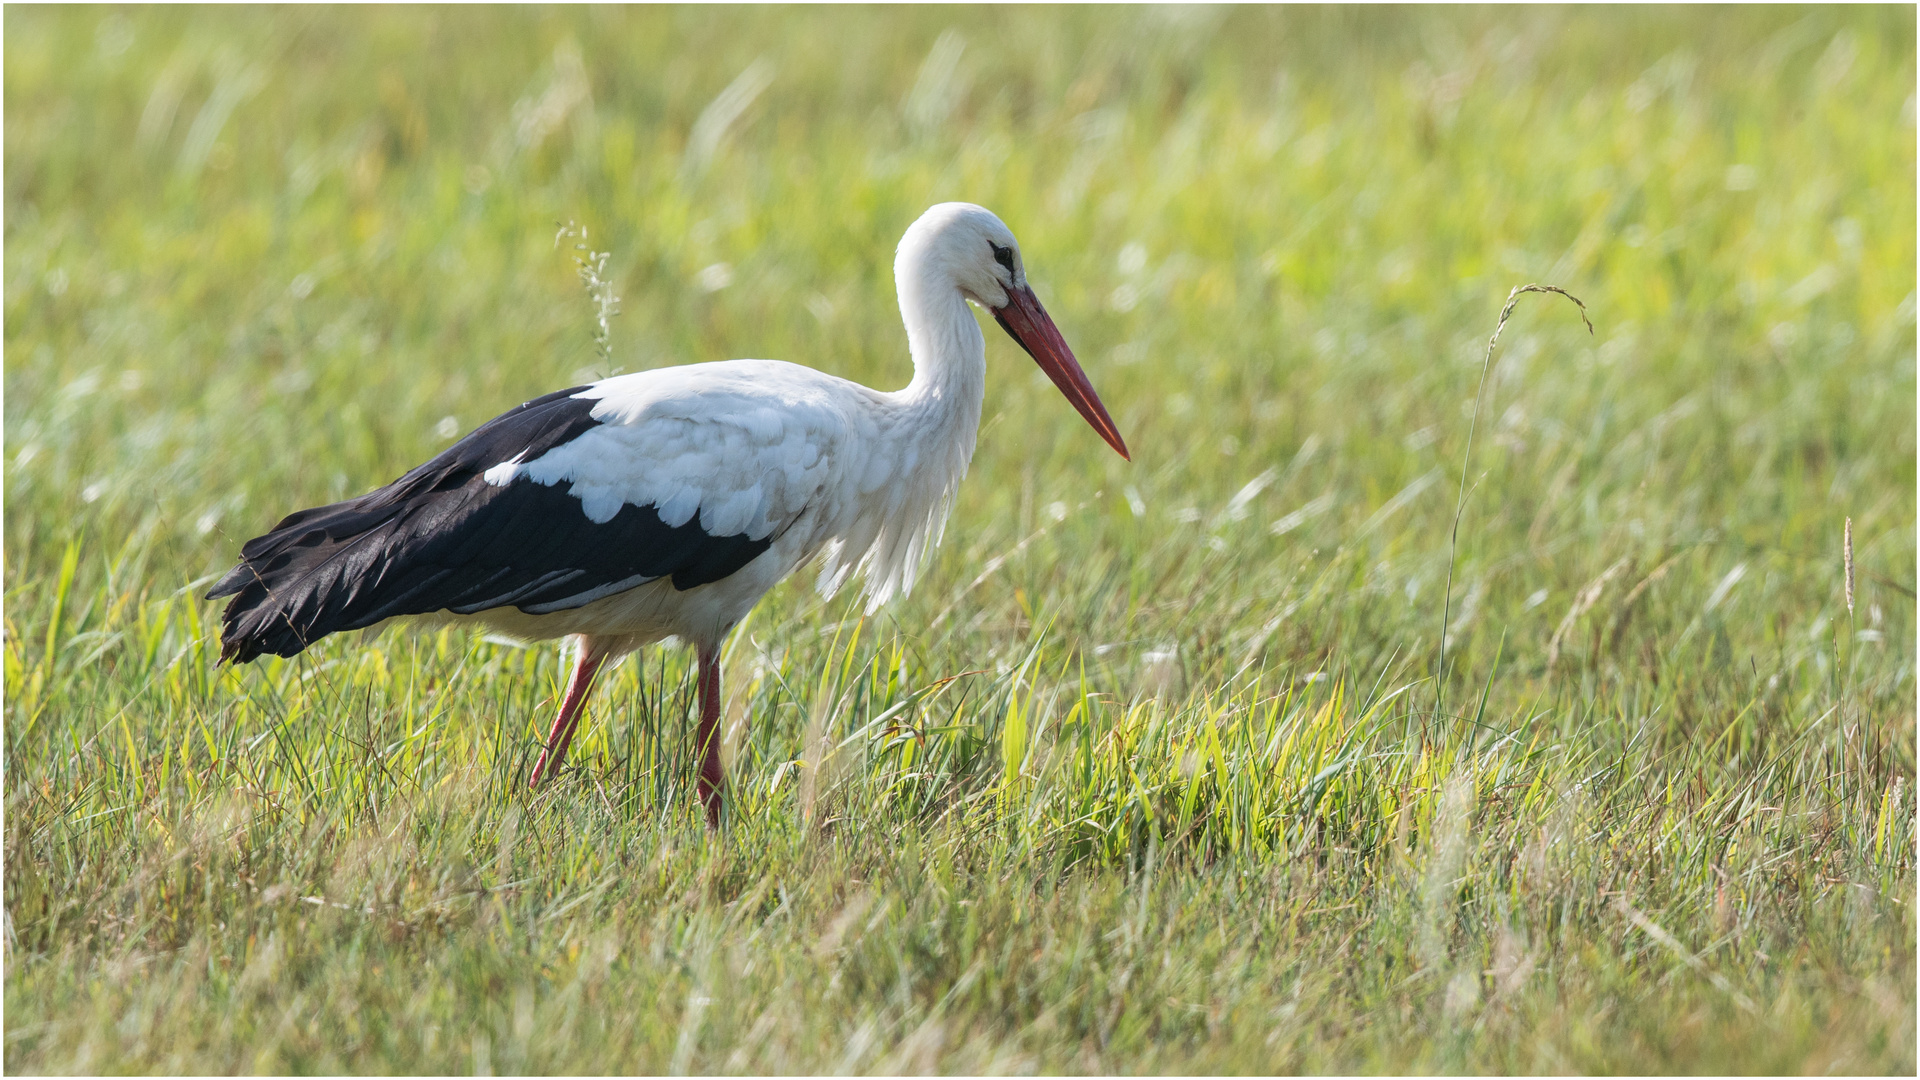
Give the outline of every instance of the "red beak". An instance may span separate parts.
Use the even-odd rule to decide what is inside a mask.
[[[992,310],[997,322],[1029,354],[1085,419],[1123,458],[1130,460],[1130,455],[1119,432],[1057,328],[1030,288],[1009,289],[1006,306]]]

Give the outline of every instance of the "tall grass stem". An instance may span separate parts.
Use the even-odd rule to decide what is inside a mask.
[[[1462,460],[1455,507],[1451,522],[1446,582],[1443,598],[1443,614],[1439,626],[1439,650],[1435,673],[1436,687],[1435,720],[1443,718],[1446,683],[1446,660],[1448,628],[1451,615],[1451,593],[1457,548],[1458,530],[1468,492],[1467,479],[1477,422],[1495,349],[1505,326],[1516,308],[1520,296],[1529,293],[1549,293],[1561,295],[1575,304],[1590,335],[1595,332],[1582,300],[1558,286],[1531,283],[1513,289],[1506,300],[1486,347]],[[1428,740],[1427,726],[1423,724],[1423,746]]]

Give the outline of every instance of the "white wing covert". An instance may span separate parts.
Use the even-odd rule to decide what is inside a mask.
[[[523,477],[544,485],[565,485],[593,521],[610,520],[626,506],[651,506],[671,528],[695,521],[710,536],[779,537],[807,518],[793,564],[821,555],[820,594],[831,597],[857,572],[864,576],[868,612],[909,591],[930,550],[938,544],[954,490],[965,473],[974,443],[971,427],[946,447],[940,468],[923,468],[916,440],[896,437],[901,417],[880,392],[803,367],[778,361],[739,360],[648,371],[601,381],[576,396],[597,401],[591,413],[598,426],[532,460],[508,460],[486,473],[488,482],[504,485]]]
[[[624,506],[653,506],[665,524],[676,527],[697,519],[700,530],[714,536],[742,535],[758,541],[785,532],[818,498],[846,432],[844,413],[792,374],[796,366],[762,361],[736,361],[656,370],[603,380],[575,396],[596,401],[591,414],[600,424],[533,460],[506,462],[487,473],[488,482],[504,485],[522,477],[547,485],[565,484],[591,520],[608,521]]]

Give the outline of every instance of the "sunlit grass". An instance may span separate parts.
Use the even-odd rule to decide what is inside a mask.
[[[1914,62],[1910,9],[1523,10],[8,10],[6,44],[6,1065],[13,1071],[1911,1071],[1914,1067]],[[523,784],[564,674],[559,653],[445,629],[329,638],[300,657],[220,670],[208,579],[283,512],[375,487],[516,401],[599,373],[731,356],[778,356],[886,387],[908,378],[889,270],[897,235],[928,203],[977,200],[1015,228],[1042,293],[1137,454],[1115,458],[996,331],[980,448],[942,549],[912,596],[872,618],[797,581],[774,592],[728,646],[729,822],[709,836],[691,801],[690,657],[655,649],[604,676],[562,781],[532,795]],[[1558,297],[1522,303],[1500,341],[1478,417],[1457,554],[1447,544],[1486,338],[1512,286],[1565,285],[1592,309],[1593,338]],[[584,225],[618,306],[605,356],[562,224]],[[1856,602],[1847,607],[1840,532],[1853,518]],[[1435,668],[1450,570],[1446,670]]]

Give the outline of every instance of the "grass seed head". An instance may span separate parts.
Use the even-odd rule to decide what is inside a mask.
[[[1854,615],[1855,582],[1851,518],[1846,517],[1843,534],[1843,558],[1846,605],[1850,618]]]

